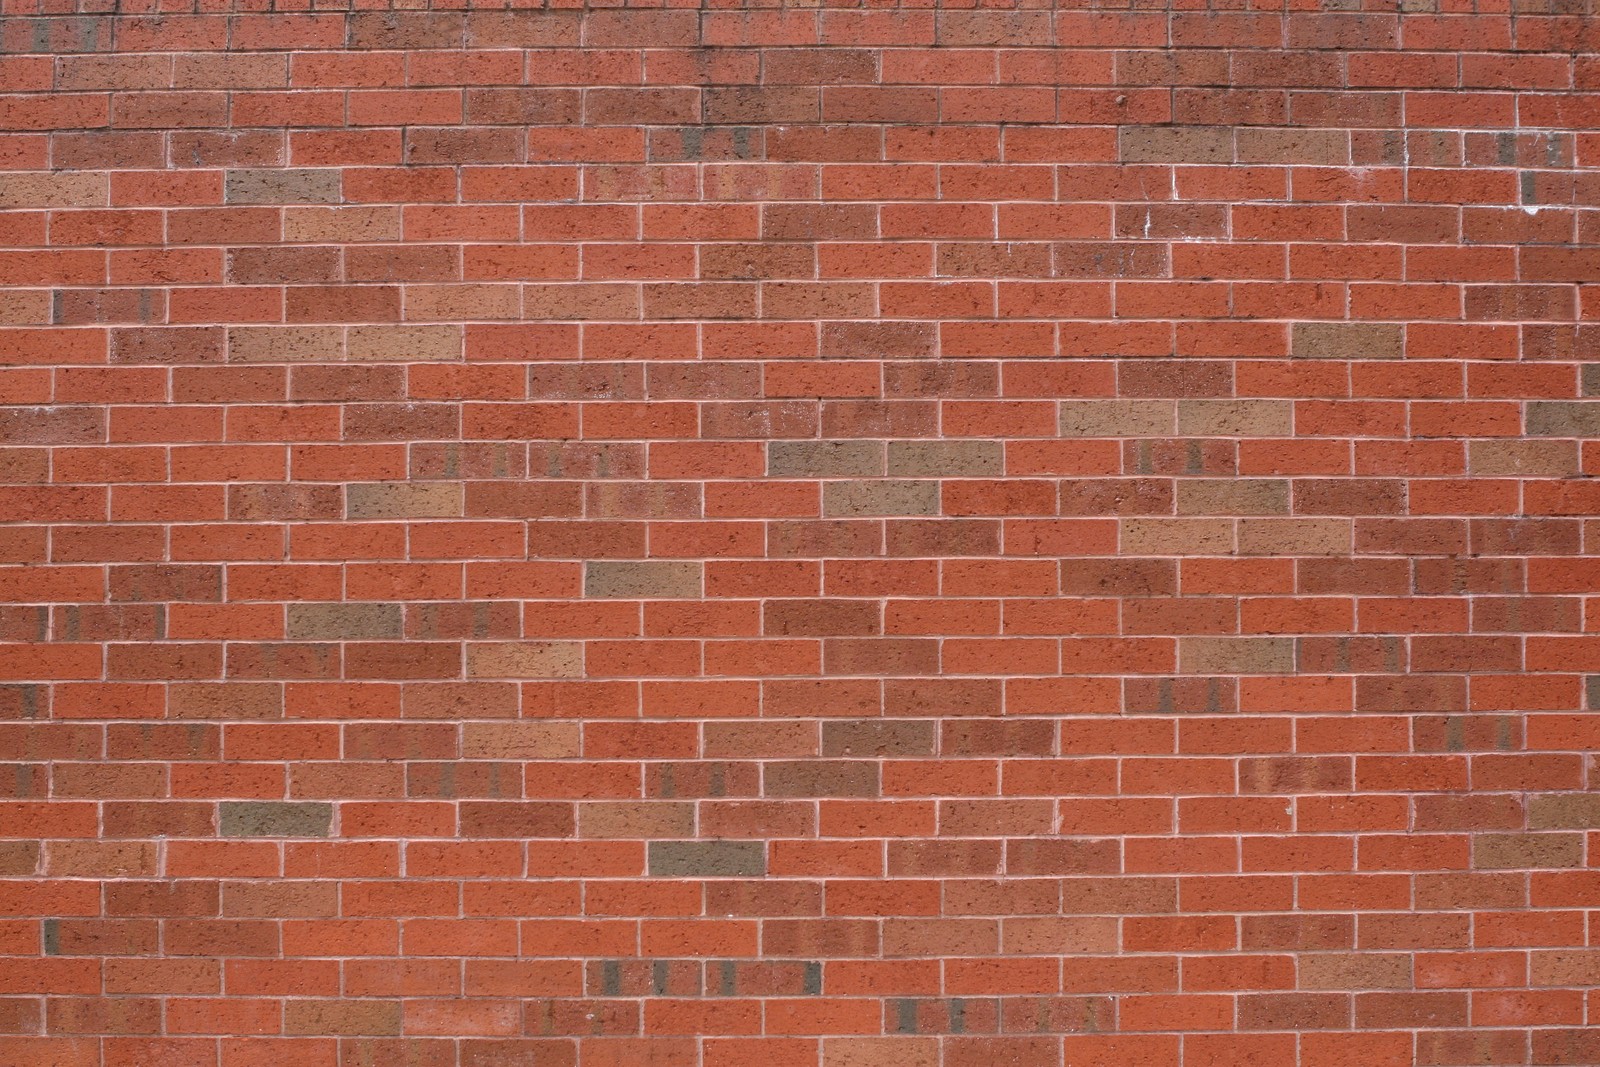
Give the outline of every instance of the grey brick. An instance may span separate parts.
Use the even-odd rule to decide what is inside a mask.
[[[829,482],[824,486],[824,515],[829,516],[925,516],[938,514],[940,503],[939,482],[931,480],[874,480]]]
[[[1600,401],[1537,401],[1528,403],[1526,417],[1527,431],[1529,435],[1560,437],[1581,437],[1600,436]]]
[[[764,876],[766,872],[766,845],[759,841],[654,841],[649,843],[648,868],[650,876],[685,877],[741,877]]]
[[[320,802],[224,801],[219,803],[221,835],[225,837],[327,837],[330,833],[333,808],[331,804]]]

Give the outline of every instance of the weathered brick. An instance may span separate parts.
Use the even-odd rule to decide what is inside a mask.
[[[228,171],[225,176],[225,197],[228,204],[255,204],[278,205],[301,204],[335,204],[340,202],[342,194],[340,172],[334,169],[297,168],[293,169],[248,169]]]
[[[1343,359],[1351,360],[1400,358],[1403,354],[1403,327],[1394,324],[1345,322],[1303,322],[1293,324],[1291,354],[1297,358]]]
[[[661,561],[590,561],[585,566],[584,596],[599,598],[668,598],[695,597],[701,594],[702,566],[699,562]]]
[[[225,801],[219,804],[220,832],[223,837],[328,837],[331,832],[333,805],[320,802],[241,801]]]
[[[652,841],[649,845],[648,867],[650,875],[658,877],[761,877],[767,873],[766,844],[759,841],[701,841]]]
[[[400,606],[396,604],[354,604],[332,603],[322,604],[290,604],[287,609],[287,637],[300,640],[368,640],[397,639],[402,636],[402,623]]]

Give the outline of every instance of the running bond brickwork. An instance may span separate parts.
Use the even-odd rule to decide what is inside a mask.
[[[1600,13],[1570,0],[1321,0],[971,6],[952,1],[507,6],[262,0],[4,0],[0,17],[0,1066],[65,1067],[1363,1067],[1600,1063],[1600,355]]]

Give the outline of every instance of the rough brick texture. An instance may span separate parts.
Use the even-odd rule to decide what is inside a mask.
[[[473,0],[3,0],[0,21],[0,1067],[1366,1067],[1600,1063],[1600,458],[1600,14],[1580,0],[1138,0],[753,3],[482,5]]]

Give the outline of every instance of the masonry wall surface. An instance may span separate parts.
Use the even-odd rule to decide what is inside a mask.
[[[0,1065],[4,1067],[1387,1067],[1600,1063],[1600,412],[1600,14],[1564,0],[1036,6],[964,9],[956,4],[399,9],[226,1],[4,0],[0,22]]]

